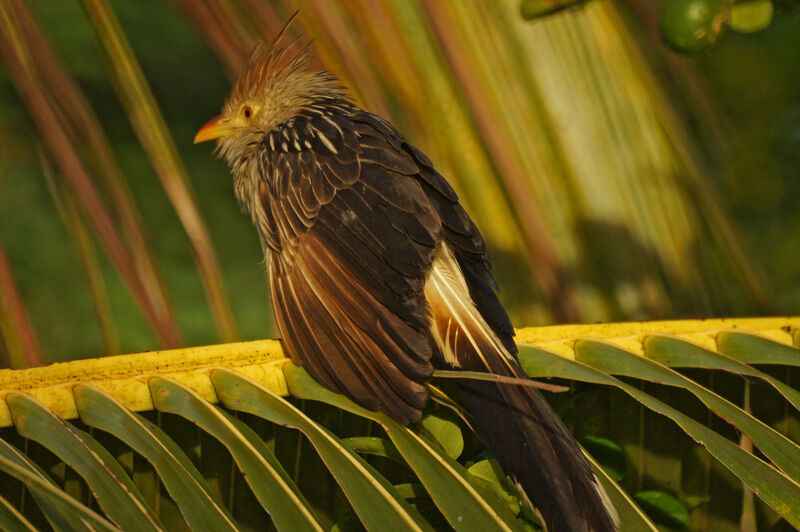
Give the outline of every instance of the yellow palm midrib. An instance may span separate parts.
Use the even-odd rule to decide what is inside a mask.
[[[0,370],[0,427],[12,426],[12,420],[4,399],[6,394],[13,391],[25,392],[36,398],[65,420],[79,417],[71,388],[79,383],[96,385],[111,395],[127,408],[136,411],[153,410],[153,405],[147,381],[152,375],[165,375],[190,387],[208,401],[218,402],[208,374],[210,368],[223,367],[241,372],[278,394],[289,395],[282,368],[287,361],[278,340],[258,340],[79,360],[20,370]],[[568,358],[574,358],[574,342],[582,337],[608,341],[641,356],[643,339],[655,334],[676,336],[716,352],[716,336],[719,332],[733,330],[752,333],[786,345],[793,345],[793,333],[800,329],[800,317],[769,317],[765,318],[737,318],[543,326],[517,329],[517,342],[532,344]]]

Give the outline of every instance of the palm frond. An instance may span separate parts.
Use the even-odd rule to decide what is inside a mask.
[[[68,184],[71,192],[86,214],[105,249],[150,324],[165,346],[180,346],[180,335],[164,306],[151,296],[134,265],[138,262],[124,244],[124,240],[117,228],[110,210],[103,200],[80,153],[72,141],[72,132],[62,118],[64,116],[55,103],[57,99],[49,91],[49,86],[45,78],[38,73],[35,60],[22,29],[19,19],[26,19],[25,14],[19,15],[9,2],[0,2],[0,20],[2,27],[0,34],[0,53],[22,98],[26,101],[29,113],[42,137],[43,145]]]
[[[218,329],[223,340],[230,341],[238,337],[235,321],[211,240],[190,188],[187,173],[174,142],[130,46],[110,6],[103,0],[85,0],[84,5],[107,55],[117,90],[141,143],[147,154],[184,228],[193,248],[198,269]]]
[[[403,428],[381,413],[370,412],[320,386],[283,356],[279,342],[267,340],[61,363],[33,369],[0,371],[2,445],[0,469],[26,486],[34,502],[21,502],[13,482],[0,483],[0,495],[6,502],[8,522],[41,524],[83,515],[103,524],[105,518],[125,529],[166,528],[159,510],[175,504],[190,529],[249,530],[271,524],[281,530],[341,528],[356,518],[368,529],[416,530],[438,528],[445,522],[457,530],[519,530],[536,525],[536,517],[502,477],[492,473],[491,464],[467,425],[445,407],[432,405],[419,425]],[[682,449],[703,450],[759,499],[753,507],[746,503],[744,514],[772,524],[780,517],[793,526],[800,525],[800,470],[797,434],[787,434],[760,417],[762,397],[751,394],[742,406],[703,385],[692,371],[712,370],[719,375],[746,376],[778,391],[797,420],[799,392],[768,369],[773,365],[800,366],[797,338],[800,317],[538,327],[518,330],[521,362],[530,376],[572,382],[572,398],[618,391],[652,415],[669,421]],[[646,500],[632,475],[609,468],[608,455],[589,455],[624,520],[621,530],[653,530],[663,516],[636,501]],[[731,514],[703,510],[717,494],[694,492],[690,486],[645,486],[672,492],[679,504],[705,496],[692,516],[724,522]],[[298,430],[311,445],[302,466],[316,471],[314,483],[292,474],[294,452],[286,453],[286,434]],[[139,453],[162,483],[156,496],[137,483],[143,465],[133,467],[124,459],[127,448]],[[67,494],[64,473],[57,478],[46,472],[58,470],[64,463],[96,497],[98,506]],[[693,404],[662,398],[661,389],[677,388],[699,399],[705,411],[726,423],[716,425],[704,422]],[[683,475],[705,474],[688,456],[679,459]],[[218,444],[225,454],[213,453],[216,473],[204,471],[204,457]],[[592,435],[624,443],[626,437],[607,428]],[[754,448],[741,447],[736,430],[750,439]],[[221,462],[227,479],[216,489]],[[638,460],[637,451],[625,451],[626,460]],[[574,425],[574,415],[562,409],[563,415]],[[326,408],[310,408],[313,403],[326,403]],[[185,431],[193,423],[199,432]],[[687,521],[691,530],[703,529]],[[588,435],[582,427],[575,436]]]
[[[42,354],[22,299],[18,290],[4,250],[0,245],[0,345],[3,361],[6,366],[18,368],[28,366],[34,366],[43,363]]]

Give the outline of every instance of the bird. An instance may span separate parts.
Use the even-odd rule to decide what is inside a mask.
[[[512,324],[498,297],[485,242],[448,181],[435,169],[433,162],[384,119],[359,107],[339,81],[330,72],[312,67],[310,49],[285,40],[285,27],[270,45],[258,44],[223,106],[222,112],[199,130],[194,143],[216,140],[218,154],[228,163],[233,177],[234,193],[244,212],[250,215],[264,252],[275,319],[283,346],[293,363],[303,366],[318,382],[369,410],[381,411],[403,424],[419,421],[428,398],[427,384],[436,368],[486,372],[516,379],[527,378],[519,363]],[[471,414],[473,428],[551,532],[574,531],[603,532],[617,530],[619,517],[575,439],[538,390],[528,387],[473,380],[458,380],[458,396],[463,407]]]

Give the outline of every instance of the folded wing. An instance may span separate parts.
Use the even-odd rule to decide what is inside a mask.
[[[262,174],[269,176],[260,194],[270,243],[268,266],[277,322],[289,355],[329,388],[344,393],[366,408],[383,410],[399,421],[417,420],[427,397],[424,383],[432,374],[429,311],[424,294],[425,279],[442,236],[442,223],[415,176],[420,171],[412,155],[395,147],[370,126],[350,119],[317,117],[296,118],[290,129],[271,132],[274,150],[264,150]]]

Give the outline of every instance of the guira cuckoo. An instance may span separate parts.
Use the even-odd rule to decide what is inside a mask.
[[[308,52],[294,53],[277,39],[271,47],[258,46],[219,115],[199,130],[194,142],[218,139],[218,150],[233,170],[235,196],[252,219],[265,252],[275,317],[285,350],[291,358],[327,388],[346,395],[365,408],[383,411],[401,423],[419,420],[428,396],[426,385],[435,367],[487,372],[524,379],[518,360],[512,325],[497,296],[484,240],[445,178],[436,171],[432,162],[385,120],[358,107],[330,73],[308,68]],[[616,514],[575,440],[539,392],[531,388],[483,381],[459,381],[460,402],[474,416],[473,427],[510,477],[541,513],[549,531],[615,531]]]

